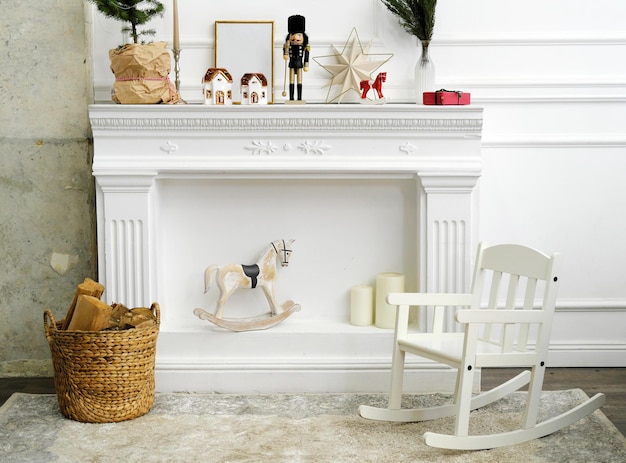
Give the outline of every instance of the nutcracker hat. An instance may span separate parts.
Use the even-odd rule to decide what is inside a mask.
[[[290,34],[297,33],[305,33],[305,17],[300,15],[293,15],[288,18],[288,31]]]

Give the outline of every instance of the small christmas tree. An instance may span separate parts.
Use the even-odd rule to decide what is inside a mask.
[[[98,10],[106,16],[131,25],[123,27],[122,32],[129,32],[135,44],[139,43],[139,38],[143,36],[150,36],[155,35],[156,31],[154,29],[138,30],[138,26],[142,26],[151,20],[156,15],[162,16],[164,9],[164,5],[160,2],[156,0],[87,0],[97,6]],[[139,4],[148,4],[146,8],[140,10]]]

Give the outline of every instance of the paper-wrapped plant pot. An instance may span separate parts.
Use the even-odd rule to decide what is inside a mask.
[[[147,44],[128,44],[108,51],[111,63],[111,69],[115,76],[112,98],[116,103],[127,104],[143,104],[176,103],[181,98],[169,78],[171,67],[171,57],[168,51],[166,42],[155,42]]]

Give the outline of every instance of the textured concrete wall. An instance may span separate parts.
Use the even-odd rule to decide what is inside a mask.
[[[0,1],[0,59],[2,71],[0,77],[0,376],[26,376],[51,374],[50,354],[44,334],[42,316],[45,309],[51,308],[56,318],[62,318],[71,302],[76,285],[86,277],[95,277],[96,261],[94,229],[94,183],[91,173],[91,146],[87,107],[92,98],[89,58],[91,46],[86,38],[85,0],[26,0],[19,2]]]

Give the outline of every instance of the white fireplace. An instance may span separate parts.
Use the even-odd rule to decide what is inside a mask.
[[[426,107],[415,105],[270,105],[263,107],[180,105],[102,105],[89,106],[94,139],[93,171],[97,185],[99,279],[106,286],[105,300],[135,307],[158,301],[161,307],[161,329],[157,350],[157,390],[164,391],[272,392],[387,391],[393,330],[349,325],[349,295],[351,286],[374,283],[377,272],[404,272],[407,290],[460,291],[467,289],[477,236],[477,206],[475,188],[481,173],[481,107]],[[290,266],[279,270],[276,293],[280,303],[292,298],[302,309],[277,326],[267,330],[237,333],[218,328],[192,314],[195,307],[214,311],[217,289],[204,293],[203,271],[209,264],[252,263],[271,240],[295,238]],[[412,363],[406,386],[415,391],[451,389],[454,376],[427,363]],[[226,304],[225,316],[237,318],[258,315],[269,310],[264,297],[253,290],[240,290]],[[427,323],[427,312],[415,316],[420,323]]]

